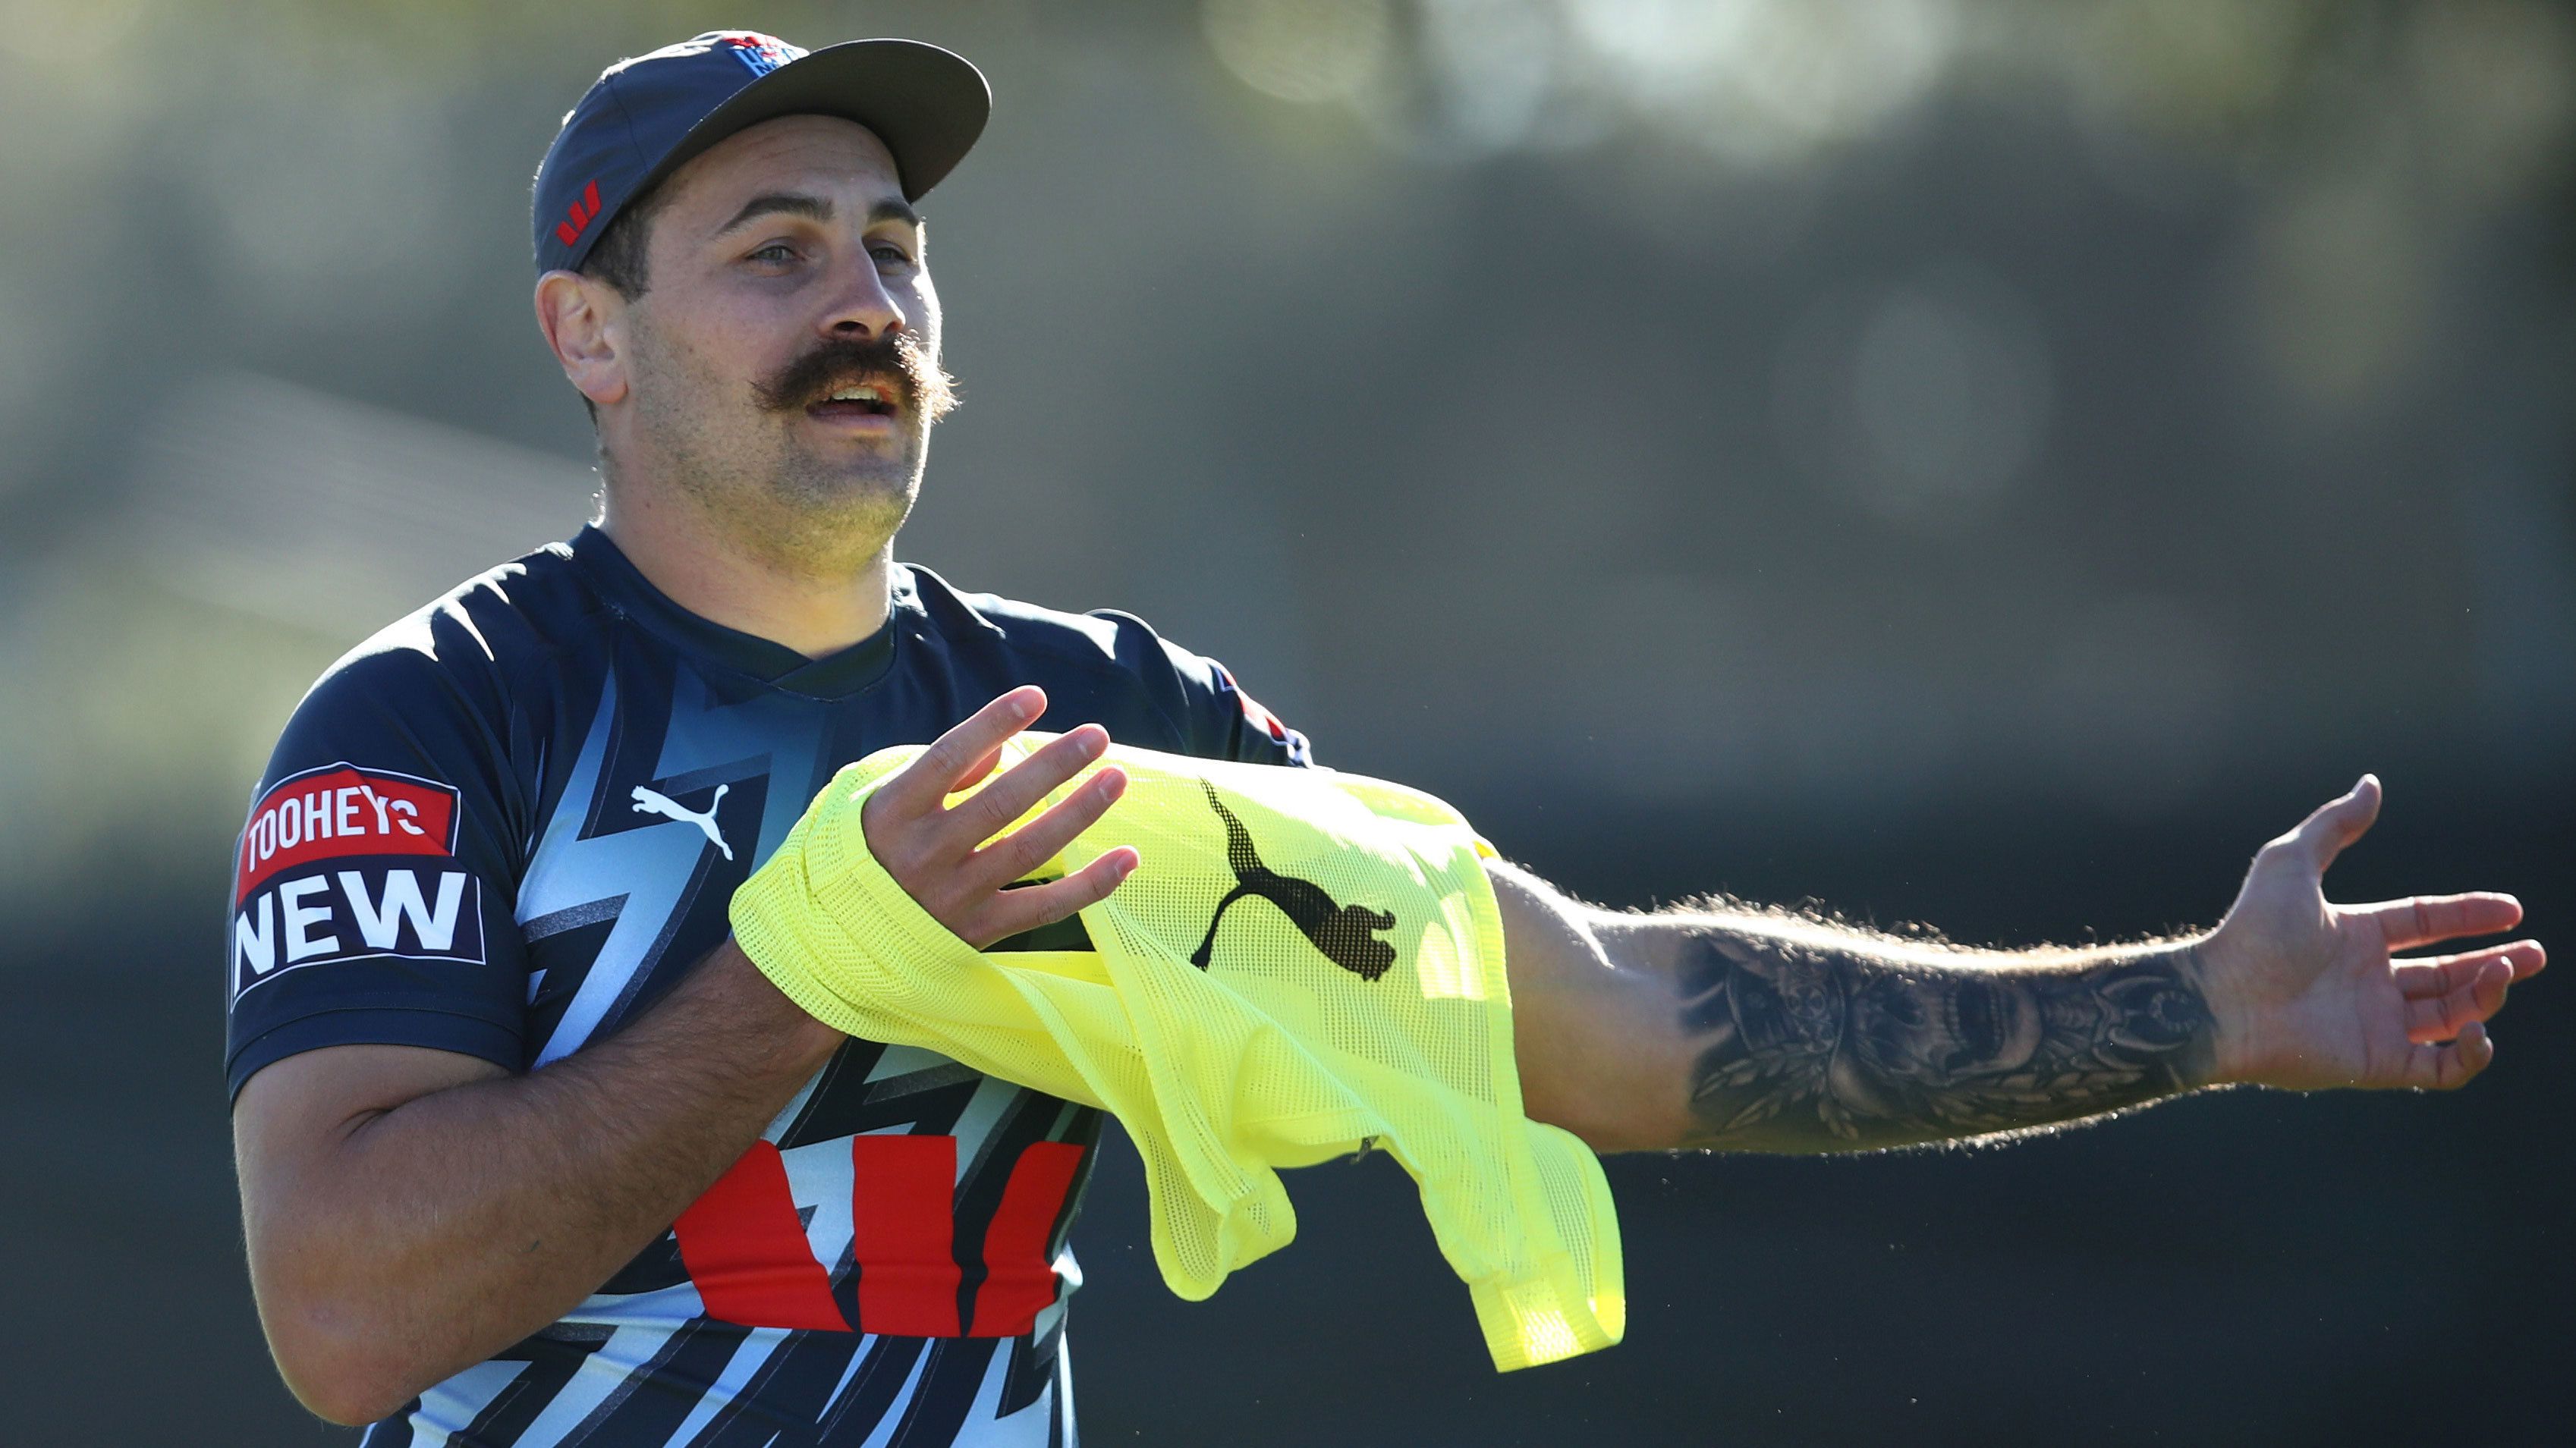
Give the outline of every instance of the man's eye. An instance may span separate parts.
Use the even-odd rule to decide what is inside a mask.
[[[773,243],[758,249],[751,253],[749,259],[782,264],[794,260],[795,253],[792,247],[785,243]]]
[[[910,262],[909,254],[901,247],[889,244],[881,244],[870,248],[871,255],[882,265],[904,265]]]

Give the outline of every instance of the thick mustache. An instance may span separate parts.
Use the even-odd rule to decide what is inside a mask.
[[[756,394],[765,409],[782,412],[800,410],[825,397],[833,388],[857,380],[890,380],[899,389],[904,406],[918,406],[935,421],[955,405],[952,381],[925,358],[916,339],[907,331],[864,341],[846,340],[826,342],[795,360],[763,383],[755,384]]]

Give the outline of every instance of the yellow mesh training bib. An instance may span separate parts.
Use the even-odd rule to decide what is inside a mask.
[[[921,750],[887,749],[840,771],[774,856],[733,897],[737,943],[785,993],[820,1020],[854,1036],[933,1049],[986,1073],[1117,1114],[1138,1146],[1147,1171],[1156,1262],[1177,1295],[1202,1300],[1233,1270],[1289,1243],[1296,1219],[1277,1172],[1379,1145],[1413,1175],[1444,1257],[1467,1285],[1495,1363],[1505,1370],[1561,1359],[1619,1342],[1625,1313],[1616,1214],[1597,1159],[1575,1136],[1522,1116],[1500,921],[1480,859],[1492,852],[1448,804],[1400,785],[1330,771],[1229,764],[1116,746],[1107,755],[1131,776],[1125,796],[1037,875],[1070,873],[1120,844],[1136,847],[1142,864],[1109,898],[1082,911],[1093,951],[979,953],[940,927],[877,864],[863,838],[860,810],[871,791]],[[1004,768],[1051,738],[1031,733],[1005,748]]]

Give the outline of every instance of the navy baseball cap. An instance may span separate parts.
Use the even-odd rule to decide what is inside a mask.
[[[990,112],[990,93],[983,75],[964,58],[937,46],[897,38],[853,41],[809,52],[765,34],[732,31],[708,33],[608,67],[568,115],[535,176],[533,204],[535,259],[538,271],[578,268],[619,210],[692,158],[748,126],[789,114],[820,114],[850,119],[874,132],[894,158],[905,197],[915,200],[948,174],[977,140]]]

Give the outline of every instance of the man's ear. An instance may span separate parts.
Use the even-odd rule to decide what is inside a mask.
[[[554,269],[538,279],[533,300],[540,328],[570,383],[597,408],[622,401],[629,392],[624,353],[626,302],[606,283],[568,271]]]

